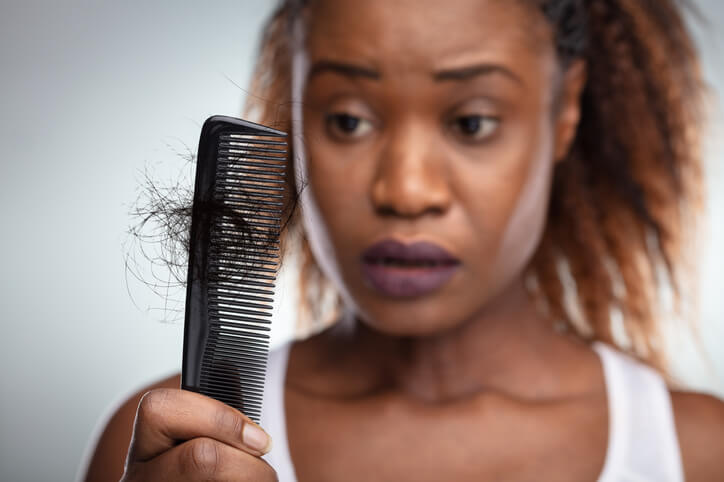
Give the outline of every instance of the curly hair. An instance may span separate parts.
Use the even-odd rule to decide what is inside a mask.
[[[685,3],[674,0],[526,0],[538,3],[554,30],[558,57],[563,68],[576,57],[586,60],[588,76],[581,99],[582,109],[577,134],[567,157],[556,165],[546,229],[526,275],[533,280],[533,294],[551,317],[586,340],[603,340],[667,373],[662,337],[662,309],[668,293],[673,311],[681,316],[685,297],[695,278],[685,249],[703,203],[702,169],[699,148],[703,87],[697,53],[683,18]],[[305,4],[302,0],[282,2],[265,27],[246,112],[261,122],[293,133],[289,113],[291,72],[290,31]],[[303,234],[293,242],[300,242],[303,254],[303,298],[311,310],[325,280],[315,265]],[[320,319],[318,312],[310,317],[315,325],[301,326],[300,330],[316,331],[334,318]]]

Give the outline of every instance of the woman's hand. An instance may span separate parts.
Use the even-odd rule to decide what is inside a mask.
[[[150,391],[143,396],[138,406],[133,433],[121,482],[174,480],[181,481],[215,480],[269,482],[278,480],[273,468],[259,457],[270,450],[271,441],[268,435],[244,414],[214,399],[187,390],[162,388]]]

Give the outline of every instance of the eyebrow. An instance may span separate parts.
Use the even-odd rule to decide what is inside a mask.
[[[380,73],[372,69],[366,67],[334,61],[324,60],[314,63],[310,70],[309,75],[310,79],[315,76],[327,72],[333,72],[348,77],[360,77],[374,80],[378,80],[382,77]]]
[[[497,74],[501,74],[505,76],[519,84],[523,84],[522,79],[511,71],[503,66],[496,64],[477,64],[475,65],[438,71],[433,73],[433,79],[438,82],[451,81],[464,81],[479,76]],[[382,77],[381,73],[371,68],[337,61],[325,60],[321,60],[314,63],[311,68],[309,74],[309,78],[328,72],[336,73],[345,77],[358,78],[365,78],[373,80],[380,80]]]
[[[435,81],[460,81],[467,80],[476,76],[496,74],[501,74],[522,85],[523,83],[521,78],[508,69],[500,65],[494,64],[480,64],[454,69],[438,71],[434,75]]]

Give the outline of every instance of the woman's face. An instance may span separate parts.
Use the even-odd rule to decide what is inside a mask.
[[[522,275],[537,246],[544,227],[554,161],[565,154],[578,121],[578,96],[584,75],[560,74],[549,24],[535,6],[508,0],[328,0],[311,1],[307,31],[307,53],[310,67],[303,96],[304,134],[308,190],[316,209],[310,217],[313,248],[331,278],[339,280],[364,321],[381,332],[399,335],[420,335],[441,332],[472,318]]]

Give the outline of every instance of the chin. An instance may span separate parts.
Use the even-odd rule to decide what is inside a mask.
[[[446,302],[442,299],[435,300],[431,297],[427,299],[409,300],[402,301],[392,300],[376,300],[367,303],[357,304],[359,311],[358,315],[362,322],[374,331],[390,336],[429,336],[441,334],[458,326],[469,318],[458,312],[461,305],[450,300]],[[451,306],[457,306],[458,310],[451,310]]]

